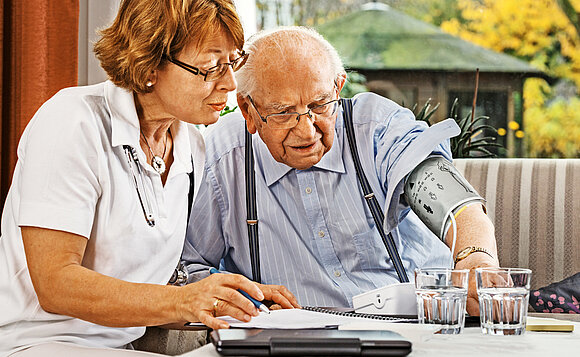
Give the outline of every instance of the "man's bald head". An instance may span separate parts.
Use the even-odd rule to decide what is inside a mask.
[[[289,80],[295,77],[294,73],[310,73],[315,76],[319,73],[331,74],[333,78],[345,75],[345,71],[339,56],[335,49],[322,36],[312,29],[301,27],[285,27],[272,30],[259,32],[250,38],[246,43],[246,51],[251,54],[246,64],[236,74],[238,85],[238,94],[244,97],[254,92],[258,86],[263,86],[263,77],[275,75],[284,76]]]

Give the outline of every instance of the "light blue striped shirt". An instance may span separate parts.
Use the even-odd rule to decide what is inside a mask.
[[[337,117],[333,146],[317,165],[305,170],[297,170],[274,160],[258,134],[253,135],[255,162],[257,207],[262,283],[281,284],[289,288],[303,305],[326,306],[351,306],[354,295],[399,281],[363,196],[356,174],[343,125],[342,110]],[[412,113],[387,99],[371,93],[363,93],[354,98],[353,119],[362,166],[382,208],[389,202],[386,214],[386,229],[391,230],[410,280],[416,267],[451,265],[449,249],[418,220],[401,198],[404,177],[420,162],[433,153],[440,153],[450,160],[449,139],[460,131],[452,119],[429,127],[424,123],[415,120]],[[246,215],[244,172],[244,120],[238,112],[221,119],[206,131],[206,163],[203,182],[194,204],[183,254],[193,281],[206,276],[209,265],[251,277]]]

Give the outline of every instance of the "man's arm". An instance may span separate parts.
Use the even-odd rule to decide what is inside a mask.
[[[475,316],[479,315],[479,306],[475,283],[475,275],[473,269],[480,267],[499,267],[496,242],[494,232],[494,227],[491,221],[485,213],[480,203],[474,203],[469,205],[456,217],[457,227],[457,235],[455,249],[452,255],[454,261],[459,251],[467,247],[478,247],[483,248],[489,252],[491,256],[483,252],[473,252],[456,264],[456,269],[470,269],[469,288],[467,306],[467,311],[470,315]],[[452,226],[446,233],[445,242],[451,248],[453,241],[453,237]]]
[[[209,268],[213,267],[218,268],[221,260],[226,256],[225,228],[223,221],[223,212],[228,210],[221,207],[220,203],[226,200],[218,198],[217,190],[211,182],[217,182],[210,172],[206,169],[196,198],[193,205],[181,259],[186,266],[189,274],[188,285],[195,285],[208,280]],[[281,285],[268,285],[255,283],[261,291],[266,302],[275,304],[274,308],[296,308],[300,306],[292,293],[285,287]],[[241,234],[229,225],[228,234]],[[221,184],[220,190],[235,189]],[[215,274],[211,276],[234,275],[238,274]]]
[[[209,276],[209,268],[214,267],[218,268],[220,261],[225,255],[225,242],[222,227],[222,213],[218,203],[218,200],[208,177],[208,170],[206,167],[198,193],[194,201],[191,211],[192,213],[188,225],[182,256],[182,261],[185,264],[189,274],[188,283],[194,282]]]

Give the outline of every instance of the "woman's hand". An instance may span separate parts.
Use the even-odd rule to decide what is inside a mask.
[[[264,285],[255,283],[241,275],[233,274],[213,274],[208,277],[199,281],[185,286],[181,288],[180,299],[177,303],[184,313],[180,315],[184,321],[194,321],[198,320],[209,327],[214,329],[229,328],[229,323],[216,318],[216,316],[228,315],[238,320],[246,322],[250,321],[252,316],[258,316],[259,312],[252,302],[241,294],[238,289],[243,290],[258,301],[269,300],[285,308],[299,307],[294,296],[284,286]]]

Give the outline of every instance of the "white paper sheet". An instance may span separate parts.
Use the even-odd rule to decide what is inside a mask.
[[[360,317],[344,316],[299,309],[285,309],[281,310],[272,310],[270,314],[261,312],[259,316],[255,317],[248,323],[240,321],[228,316],[218,318],[229,323],[230,327],[241,328],[289,329],[327,328],[335,328],[342,325],[354,323],[374,323],[376,320]],[[204,326],[199,323],[190,323],[189,326]]]

